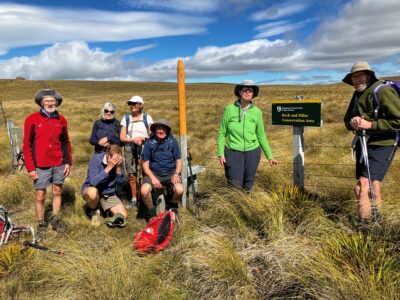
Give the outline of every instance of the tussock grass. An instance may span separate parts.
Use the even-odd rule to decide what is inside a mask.
[[[4,247],[0,253],[0,278],[4,277],[19,268],[23,268],[27,261],[33,257],[33,251],[29,249],[26,249],[22,246],[18,244],[11,244]]]
[[[223,172],[216,157],[216,136],[223,107],[234,101],[232,84],[187,84],[188,143],[193,157],[193,163],[206,166],[208,170],[198,175],[200,192],[206,193],[195,216],[188,211],[181,211],[181,221],[177,233],[168,248],[160,254],[141,256],[132,249],[133,234],[143,228],[145,221],[136,218],[136,210],[129,212],[126,229],[112,230],[103,225],[97,228],[92,227],[83,212],[80,191],[93,150],[88,141],[93,123],[99,116],[99,111],[105,102],[113,102],[117,108],[117,118],[121,119],[128,109],[125,103],[135,93],[144,97],[146,111],[155,119],[166,118],[172,126],[174,135],[178,136],[178,112],[176,100],[176,85],[171,83],[157,83],[0,80],[3,104],[8,117],[21,126],[25,117],[38,108],[33,99],[34,94],[44,86],[57,89],[65,98],[59,109],[68,121],[74,161],[71,174],[64,186],[62,215],[68,226],[68,233],[61,235],[49,230],[45,245],[66,252],[64,257],[41,251],[22,249],[23,236],[0,249],[0,299],[271,299],[400,299],[399,267],[400,229],[398,197],[400,193],[397,175],[400,170],[397,156],[385,180],[382,190],[384,202],[382,228],[371,227],[369,233],[359,233],[356,226],[357,207],[352,189],[355,181],[353,177],[354,163],[350,156],[350,143],[353,135],[343,128],[342,119],[353,89],[343,84],[316,86],[262,86],[260,95],[255,101],[264,113],[266,131],[275,157],[282,163],[271,169],[265,159],[261,160],[255,186],[251,194],[227,188]],[[292,186],[292,127],[270,125],[272,99],[291,99],[297,95],[303,95],[308,99],[323,99],[324,127],[305,129],[306,190],[300,190]],[[10,157],[9,144],[5,129],[0,131],[0,203],[7,207],[14,222],[35,224],[33,209],[34,195],[31,180],[24,174],[8,176]]]
[[[32,181],[26,176],[12,175],[5,178],[3,182],[0,186],[0,195],[1,203],[6,204],[11,208],[16,206],[22,203],[26,199],[32,199],[34,196],[34,192],[32,186]]]
[[[324,240],[322,246],[322,250],[315,253],[302,265],[304,273],[298,276],[306,287],[311,290],[316,297],[320,299],[394,299],[398,297],[399,289],[398,267],[399,261],[398,256],[392,245],[383,242],[379,240],[373,240],[370,236],[366,236],[362,234],[350,234],[338,233]]]

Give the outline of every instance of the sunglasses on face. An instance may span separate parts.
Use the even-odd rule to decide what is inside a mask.
[[[134,106],[141,103],[137,102],[131,102],[127,104],[130,106]]]
[[[251,88],[244,88],[240,90],[242,91],[240,92],[247,93],[253,93],[253,89]]]
[[[113,110],[109,110],[105,109],[104,112],[104,113],[108,113],[113,114],[116,112]]]

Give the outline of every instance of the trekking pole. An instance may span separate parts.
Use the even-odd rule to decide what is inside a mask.
[[[144,147],[140,146],[136,145],[136,159],[137,173],[136,182],[137,180],[136,195],[137,202],[136,204],[138,208],[141,201],[141,196],[142,176],[142,164],[141,155],[143,148]]]
[[[28,241],[24,241],[23,244],[25,247],[29,247],[40,250],[53,253],[58,255],[61,256],[65,256],[65,252],[64,251],[60,251],[43,246],[40,245],[36,243],[32,243]]]
[[[365,130],[362,130],[361,133],[360,140],[362,153],[364,162],[366,166],[368,175],[369,191],[369,198],[371,206],[373,220],[376,222],[378,218],[379,213],[377,208],[376,199],[374,188],[372,182],[369,163],[368,156],[368,152],[366,140],[366,134]]]

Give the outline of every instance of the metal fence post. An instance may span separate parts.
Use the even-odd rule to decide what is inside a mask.
[[[304,126],[293,126],[293,184],[301,188],[304,188]],[[304,100],[304,96],[297,96],[293,99],[298,100]]]

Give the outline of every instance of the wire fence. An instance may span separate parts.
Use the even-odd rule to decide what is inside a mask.
[[[305,188],[312,191],[317,191],[327,192],[332,194],[336,191],[353,193],[354,187],[356,181],[355,174],[355,160],[351,158],[351,152],[350,145],[315,145],[308,143],[307,149],[319,148],[320,149],[326,148],[331,157],[340,157],[343,159],[332,162],[324,162],[325,158],[323,154],[307,156],[307,150],[305,154],[304,177]],[[273,181],[285,184],[292,184],[293,180],[293,168],[294,164],[291,157],[287,156],[284,160],[279,160],[279,165],[270,168],[265,158],[262,158],[256,176],[256,181],[263,179],[267,176]],[[201,165],[206,167],[206,171],[198,174],[200,183],[204,180],[216,181],[221,179],[225,180],[223,167],[221,166],[217,157],[212,154],[205,153],[193,158],[193,163]],[[396,188],[400,188],[398,177],[396,175],[400,169],[399,159],[396,156],[384,180],[384,185],[389,187],[389,189]],[[291,149],[286,150],[291,153]]]

